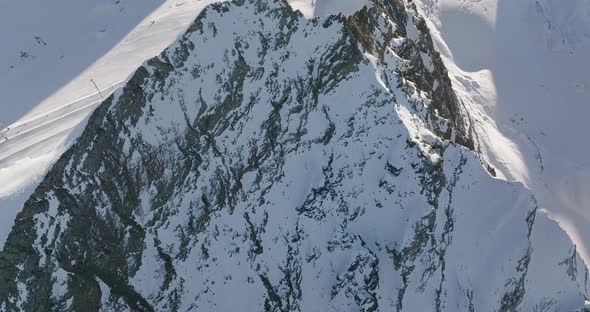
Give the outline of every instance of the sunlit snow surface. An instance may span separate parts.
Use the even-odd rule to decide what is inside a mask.
[[[293,8],[302,12],[306,17],[323,16],[340,13],[345,14],[352,14],[370,2],[369,0],[287,0]]]
[[[419,2],[449,70],[455,88],[472,113],[484,157],[495,167],[500,177],[510,180],[519,180],[532,190],[542,206],[564,227],[577,244],[586,261],[590,260],[590,174],[590,150],[586,136],[590,131],[590,124],[587,119],[590,114],[590,61],[590,3],[585,0],[562,1],[558,0],[424,0]]]

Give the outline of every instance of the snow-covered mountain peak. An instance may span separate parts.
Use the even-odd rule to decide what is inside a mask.
[[[568,311],[582,307],[587,297],[587,268],[566,234],[540,210],[534,197],[522,185],[492,178],[479,157],[467,147],[474,148],[470,116],[451,87],[448,72],[433,43],[427,25],[411,1],[375,0],[375,5],[351,15],[306,19],[281,1],[246,0],[209,6],[172,45],[159,55],[146,61],[122,87],[98,106],[78,140],[56,163],[24,206],[0,256],[0,310],[115,311],[507,311]]]
[[[0,2],[0,19],[7,27],[0,27],[0,37],[3,47],[0,51],[0,91],[4,98],[0,120],[0,174],[0,205],[5,217],[0,223],[0,247],[2,245],[13,218],[37,181],[77,135],[75,129],[102,100],[123,84],[125,80],[144,60],[157,54],[175,39],[207,4],[224,1],[212,0],[162,1],[158,0],[140,1],[78,1],[74,4],[61,0],[51,2],[36,0]],[[309,16],[324,15],[341,12],[349,14],[364,5],[366,1],[311,1],[289,0],[291,4]]]

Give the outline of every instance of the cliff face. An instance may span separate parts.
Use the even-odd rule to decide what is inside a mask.
[[[236,311],[552,311],[582,307],[587,294],[587,270],[573,246],[555,223],[538,210],[534,199],[522,186],[491,178],[472,148],[469,119],[458,101],[423,20],[418,15],[411,1],[381,0],[349,17],[306,19],[283,1],[244,0],[209,6],[177,42],[138,69],[123,88],[98,107],[77,143],[63,155],[27,202],[0,256],[0,311]]]

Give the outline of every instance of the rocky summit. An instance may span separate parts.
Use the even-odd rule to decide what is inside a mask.
[[[124,85],[95,110],[78,141],[57,161],[20,212],[0,256],[0,311],[544,311],[582,311],[588,295],[588,270],[568,236],[538,205],[531,193],[520,184],[494,178],[494,169],[480,158],[474,144],[471,119],[455,92],[426,24],[412,0],[374,0],[355,14],[307,18],[281,0],[237,0],[208,6],[182,35],[160,55],[145,62]]]

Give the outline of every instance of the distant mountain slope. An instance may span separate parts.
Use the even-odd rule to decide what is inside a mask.
[[[139,68],[125,85],[96,109],[78,141],[61,157],[24,206],[0,256],[0,310],[111,311],[567,311],[582,308],[587,297],[588,270],[567,235],[539,208],[535,199],[524,186],[491,177],[474,151],[474,134],[470,116],[451,87],[451,81],[424,22],[412,1],[380,0],[349,17],[337,16],[307,20],[283,1],[243,0],[209,6],[174,44]]]

